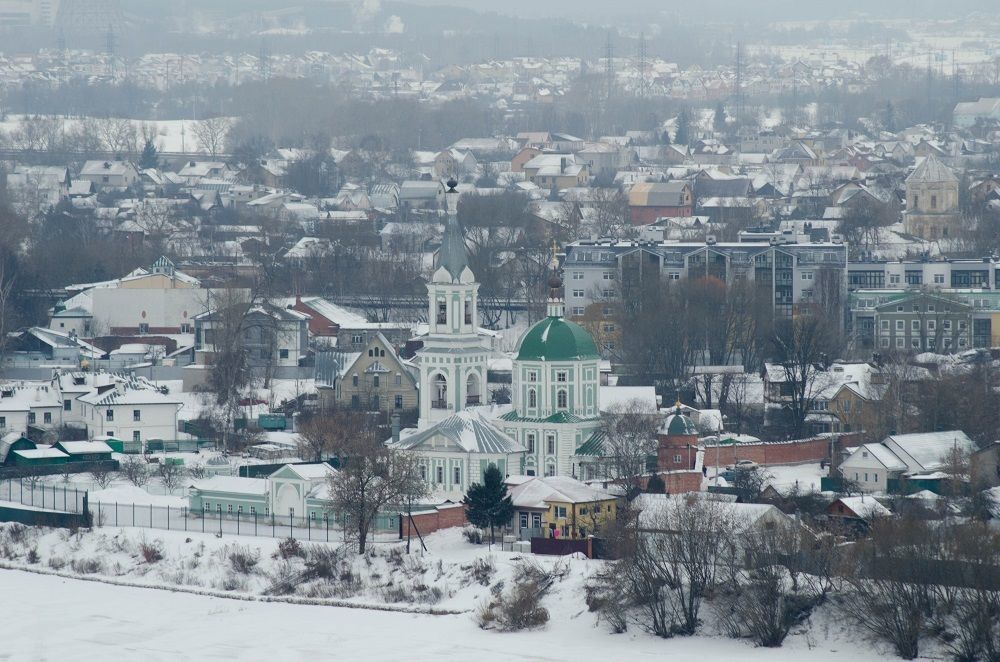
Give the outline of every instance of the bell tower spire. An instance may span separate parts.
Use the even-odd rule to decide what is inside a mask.
[[[563,290],[563,284],[561,276],[557,254],[558,248],[558,244],[553,240],[551,247],[551,256],[549,264],[549,268],[551,272],[548,282],[549,290],[549,296],[547,306],[547,317],[563,318],[565,314],[565,304]]]

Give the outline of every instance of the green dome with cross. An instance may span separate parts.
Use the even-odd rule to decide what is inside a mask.
[[[592,359],[599,359],[600,355],[591,336],[583,327],[557,316],[550,316],[533,325],[520,339],[517,361],[572,361]]]

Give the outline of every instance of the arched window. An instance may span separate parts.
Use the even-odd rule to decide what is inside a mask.
[[[545,476],[549,477],[557,475],[556,474],[555,465],[553,464],[547,464],[545,472]]]
[[[474,374],[470,374],[467,379],[466,390],[466,406],[473,406],[481,404],[479,381],[478,376]]]
[[[568,405],[568,398],[566,390],[559,390],[557,393],[557,408],[563,410],[567,409]]]
[[[447,408],[447,380],[444,375],[437,373],[432,380],[431,399],[431,407],[434,409],[443,409]]]
[[[537,395],[535,389],[530,389],[528,392],[528,407],[533,408],[537,407]]]

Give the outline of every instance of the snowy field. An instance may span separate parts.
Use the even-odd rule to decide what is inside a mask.
[[[103,541],[91,533],[79,539],[52,530],[36,538],[39,562],[31,565],[23,559],[3,563],[53,573],[47,558],[76,551],[78,558],[92,558],[100,550],[108,559],[105,574],[88,574],[86,579],[7,569],[0,570],[0,582],[7,605],[18,605],[17,636],[4,639],[0,660],[105,660],[109,659],[180,660],[294,660],[307,658],[374,661],[468,659],[484,662],[499,660],[580,660],[669,659],[677,662],[717,660],[778,661],[874,660],[891,656],[851,635],[841,619],[818,611],[808,632],[793,632],[781,649],[762,649],[717,635],[706,625],[705,634],[690,638],[658,639],[635,628],[614,636],[589,613],[583,599],[583,583],[603,562],[576,558],[562,560],[569,570],[542,600],[551,617],[543,628],[529,632],[501,633],[478,629],[471,612],[491,591],[477,582],[461,582],[461,568],[477,558],[491,556],[497,565],[493,581],[509,578],[511,565],[520,562],[518,555],[466,543],[455,529],[428,536],[429,553],[405,558],[393,571],[384,543],[372,562],[354,556],[356,571],[368,566],[368,581],[379,576],[384,584],[411,581],[417,558],[427,568],[424,577],[446,587],[445,597],[433,608],[456,612],[442,615],[404,612],[429,606],[383,602],[375,609],[262,601],[253,584],[226,593],[232,598],[183,592],[205,590],[194,586],[171,585],[163,574],[136,556],[135,544],[148,534],[130,529],[105,531]],[[157,563],[176,571],[191,564],[184,550],[201,550],[202,563],[190,574],[211,577],[225,572],[215,560],[217,552],[235,541],[260,546],[262,575],[281,562],[270,559],[277,542],[193,534],[158,536],[166,557]],[[108,582],[144,583],[171,590],[112,585]],[[544,566],[553,567],[560,559],[536,556]],[[73,575],[68,565],[57,572]],[[370,591],[364,603],[373,604]]]

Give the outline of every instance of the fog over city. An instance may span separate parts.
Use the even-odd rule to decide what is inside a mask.
[[[0,0],[0,593],[8,606],[0,659],[33,660],[586,660],[997,661],[1000,640],[1000,15],[996,0],[574,0]]]

